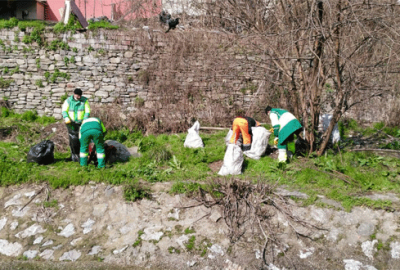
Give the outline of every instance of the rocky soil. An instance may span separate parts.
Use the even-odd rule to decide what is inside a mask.
[[[181,195],[169,195],[169,183],[159,183],[152,186],[152,198],[131,203],[124,201],[122,187],[93,183],[88,185],[52,190],[45,185],[20,185],[0,188],[0,269],[7,269],[205,269],[269,269],[273,270],[294,269],[344,269],[349,270],[400,269],[399,213],[358,207],[349,212],[341,210],[340,205],[321,196],[320,200],[330,208],[319,208],[315,206],[299,207],[292,200],[292,215],[319,228],[306,231],[281,214],[270,217],[280,241],[285,244],[283,249],[269,249],[274,245],[267,246],[265,256],[268,265],[263,264],[264,239],[260,233],[253,233],[251,228],[237,241],[232,243],[228,237],[229,229],[225,222],[220,205],[206,207],[197,200]],[[307,197],[303,194],[279,188],[276,193],[284,197]],[[386,194],[384,199],[399,200],[394,194]],[[293,230],[302,230],[307,237],[296,235]]]

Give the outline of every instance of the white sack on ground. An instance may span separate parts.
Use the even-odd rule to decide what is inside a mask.
[[[108,145],[111,145],[115,147],[116,149],[116,153],[110,157],[107,157],[109,162],[112,163],[119,161],[117,162],[124,162],[128,161],[131,155],[126,146],[116,141],[111,140],[107,140],[104,142]]]
[[[229,144],[227,147],[224,158],[224,161],[222,166],[218,174],[221,175],[236,175],[241,174],[242,166],[244,160],[243,155],[243,153],[240,147],[240,146],[233,144]]]
[[[250,158],[258,160],[265,152],[267,148],[269,139],[271,134],[268,130],[261,126],[257,127],[252,127],[252,135],[253,133],[252,140],[251,149],[247,151],[242,152]]]
[[[230,129],[224,140],[227,147],[230,143],[230,140],[232,136],[233,132],[233,131],[234,130]],[[241,147],[243,142],[242,134],[240,134],[239,138],[236,143],[236,145],[237,145]]]
[[[184,147],[195,148],[200,148],[204,147],[203,141],[199,135],[200,124],[197,120],[194,125],[188,130],[188,134],[186,138],[184,143]]]
[[[332,118],[332,114],[321,114],[319,120],[320,124],[319,125],[319,130],[323,132],[325,132],[328,128]],[[341,138],[340,135],[339,129],[338,128],[338,124],[335,125],[330,138],[333,144],[339,142]]]

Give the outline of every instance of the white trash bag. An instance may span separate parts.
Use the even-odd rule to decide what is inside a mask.
[[[252,140],[251,149],[247,151],[242,152],[250,158],[257,160],[261,158],[261,157],[265,152],[268,146],[268,142],[271,134],[268,130],[261,126],[257,127],[252,127],[252,135],[253,133]]]
[[[227,147],[225,154],[224,159],[223,165],[218,173],[220,175],[236,175],[241,174],[242,166],[244,159],[243,155],[243,151],[241,150],[240,146],[233,144],[229,144]]]
[[[230,141],[233,134],[233,130],[231,129],[230,129],[224,140],[227,147],[230,143]],[[241,133],[236,143],[236,145],[240,146],[241,147],[243,143],[243,140],[242,135]]]
[[[188,130],[188,134],[186,138],[184,143],[184,147],[193,148],[203,148],[204,146],[203,142],[200,136],[199,135],[200,124],[197,120],[194,125],[189,129]]]
[[[323,115],[320,115],[319,123],[320,121],[319,129],[320,131],[325,132],[328,128],[332,118],[333,117],[332,114],[321,114]],[[332,142],[334,144],[340,141],[341,140],[340,133],[338,128],[338,124],[336,124],[332,132],[330,139]]]

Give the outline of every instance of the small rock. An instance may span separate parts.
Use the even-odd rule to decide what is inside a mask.
[[[375,244],[379,242],[376,240],[372,240],[374,241],[367,241],[362,243],[361,247],[364,253],[368,258],[372,260],[373,259],[373,255],[377,250],[378,249],[374,247]]]
[[[212,212],[209,218],[214,222],[218,222],[218,221],[222,216],[218,210],[214,209],[213,211],[212,209]]]
[[[91,250],[88,254],[89,255],[95,255],[99,253],[100,251],[101,253],[101,246],[93,246]]]
[[[172,212],[168,213],[167,217],[170,218],[172,218],[176,220],[179,220],[179,214],[180,210],[175,208]]]
[[[72,240],[70,244],[73,246],[74,246],[81,241],[82,241],[82,238],[80,237],[76,239],[73,240],[73,242]]]
[[[390,242],[391,254],[391,255],[393,259],[400,259],[400,243],[398,242],[392,242],[391,244]]]
[[[6,202],[4,208],[7,208],[8,206],[15,205],[19,205],[23,204],[19,201],[19,199],[21,196],[22,195],[18,194],[13,197],[13,198]]]
[[[81,252],[76,250],[73,250],[66,252],[58,259],[61,261],[76,261],[81,256]]]
[[[255,250],[255,255],[256,259],[261,259],[262,255],[260,250],[256,249],[258,250]]]
[[[105,193],[107,197],[108,197],[112,196],[115,191],[113,187],[111,186],[107,186],[105,190]]]
[[[50,241],[46,241],[45,244],[44,242],[42,246],[45,247],[43,246],[48,246],[53,244],[53,241],[52,240],[48,240]]]
[[[144,229],[144,234],[140,236],[142,240],[148,241],[152,240],[159,241],[164,234],[164,233],[159,230],[161,230],[164,228],[161,226],[155,226],[157,227],[153,227]]]
[[[224,250],[223,252],[222,247],[217,244],[212,245],[210,248],[207,249],[210,250],[212,253],[222,256],[224,255]]]
[[[0,219],[0,231],[3,229],[7,221],[7,219],[8,218],[4,217]]]
[[[29,251],[25,251],[23,254],[23,256],[29,259],[32,259],[36,257],[38,253],[38,251],[36,250],[27,250]]]
[[[58,233],[59,236],[63,236],[67,238],[74,234],[75,234],[75,232],[74,225],[72,223],[68,224],[60,233]]]
[[[54,259],[53,254],[54,254],[54,250],[48,249],[44,250],[41,254],[40,252],[39,256],[40,257],[46,260]]]
[[[187,264],[188,267],[191,267],[195,265],[196,263],[196,261],[188,261]]]
[[[91,230],[92,232],[92,226],[94,225],[95,221],[89,218],[81,227],[83,227],[84,228],[83,233],[84,234],[86,234],[90,232]]]
[[[17,242],[13,243],[9,243],[7,240],[1,239],[0,240],[0,253],[5,255],[8,256],[16,257],[17,256],[22,252],[22,248],[23,248],[21,244]]]
[[[33,225],[23,231],[20,232],[15,235],[18,238],[24,238],[32,236],[38,234],[46,232],[46,229],[44,229],[40,226],[42,225],[34,224]]]
[[[43,238],[43,236],[41,236],[37,237],[34,241],[33,244],[40,244],[42,242]]]
[[[114,250],[113,253],[115,255],[121,253],[127,249],[128,247],[128,245],[126,245],[126,246],[118,250]]]
[[[310,256],[314,253],[315,249],[314,247],[310,247],[312,248],[308,248],[304,250],[300,250],[299,258],[300,257],[302,259],[304,259]]]
[[[186,235],[183,235],[181,236],[177,239],[175,240],[181,247],[182,248],[184,249],[185,247],[185,243],[187,243],[189,239],[190,238]]]
[[[31,192],[24,193],[24,197],[25,196],[29,198],[33,197],[36,193],[35,191],[31,191]]]

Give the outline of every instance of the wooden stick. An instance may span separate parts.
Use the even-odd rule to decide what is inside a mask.
[[[351,149],[349,150],[350,152],[355,151],[378,151],[389,152],[400,153],[400,150],[384,149],[368,149],[364,148],[366,149]]]

